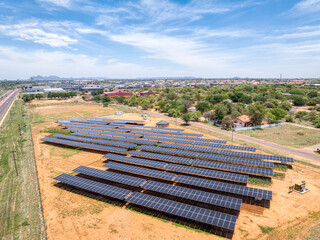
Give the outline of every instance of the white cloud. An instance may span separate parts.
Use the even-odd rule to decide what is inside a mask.
[[[300,12],[304,13],[315,12],[320,11],[320,0],[303,0],[296,4],[293,9]]]
[[[61,7],[63,7],[67,8],[71,7],[72,4],[72,0],[37,0],[40,2],[47,3]]]
[[[11,37],[16,40],[29,41],[33,41],[31,42],[38,43],[48,45],[52,47],[67,47],[78,42],[78,40],[70,37],[64,34],[61,34],[47,30],[45,26],[42,25],[37,22],[31,22],[27,23],[23,23],[11,25],[0,25],[0,34]]]

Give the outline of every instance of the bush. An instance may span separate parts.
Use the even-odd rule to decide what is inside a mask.
[[[308,100],[306,103],[307,106],[315,106],[316,104],[317,103],[313,100]]]
[[[285,121],[288,122],[293,123],[294,121],[293,117],[291,115],[287,115],[289,116],[286,116]]]
[[[317,109],[315,110],[320,112],[320,106],[317,106],[316,108]]]

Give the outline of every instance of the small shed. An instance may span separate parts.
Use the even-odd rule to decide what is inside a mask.
[[[169,123],[163,120],[160,121],[156,123],[157,127],[163,127],[164,128],[169,126]]]

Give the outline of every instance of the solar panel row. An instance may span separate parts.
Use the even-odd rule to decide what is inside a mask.
[[[146,180],[141,178],[129,176],[127,175],[116,173],[108,171],[101,170],[93,168],[85,167],[86,166],[81,166],[77,168],[72,171],[75,172],[94,177],[99,178],[105,180],[116,182],[131,186],[138,187],[142,185]]]
[[[133,139],[122,137],[115,137],[102,135],[94,134],[81,133],[75,132],[76,133],[72,133],[72,135],[81,136],[91,138],[106,139],[114,141],[127,142],[139,144],[144,145],[153,145],[156,143],[153,141],[143,140],[137,139]]]
[[[141,137],[142,136],[131,134],[127,134],[111,132],[99,131],[92,130],[86,129],[72,128],[68,128],[66,129],[73,132],[77,132],[94,133],[104,135],[116,136],[123,137],[134,138],[136,139]]]
[[[227,141],[221,140],[208,139],[204,138],[190,137],[178,136],[172,135],[156,134],[148,133],[144,133],[144,138],[146,138],[150,139],[155,137],[159,138],[163,137],[161,138],[175,139],[179,139],[191,141],[204,142],[222,143],[227,143]],[[155,140],[157,140],[156,138]]]
[[[163,128],[153,129],[139,128],[123,126],[118,127],[121,129],[129,130],[148,132],[160,133],[167,134],[172,134],[170,133],[174,134],[179,133],[180,135],[181,131],[167,130],[165,130],[161,129]],[[183,135],[187,135],[185,134],[183,133]]]
[[[228,183],[212,180],[178,174],[178,175],[172,173],[155,170],[150,169],[142,167],[138,167],[130,165],[113,162],[108,162],[105,167],[121,171],[154,178],[172,181],[179,183],[205,188],[206,189],[235,194],[242,196],[251,197],[259,199],[272,200],[272,191],[265,190],[248,187],[235,184]]]
[[[200,202],[212,205],[236,210],[240,210],[242,204],[242,200],[238,198],[235,198],[221,195],[193,189],[188,188],[179,186],[175,186],[170,184],[153,181],[149,179],[141,188],[161,193],[170,195]]]
[[[233,215],[222,213],[212,210],[202,208],[182,203],[178,203],[174,201],[141,193],[135,192],[127,198],[127,201],[134,204],[167,213],[182,217],[193,220],[203,223],[234,231],[237,217]]]
[[[164,128],[148,126],[135,125],[131,124],[121,123],[117,122],[119,123],[110,123],[110,125],[124,127],[140,128],[147,129],[153,129],[167,131],[172,131],[170,130],[177,131],[182,131],[180,132],[184,131],[184,129],[170,128]]]
[[[255,166],[270,168],[273,168],[274,164],[272,162],[268,162],[260,160],[247,159],[247,158],[232,157],[221,155],[216,155],[220,153],[220,151],[216,149],[204,148],[200,147],[188,146],[176,144],[175,144],[162,143],[157,146],[163,147],[187,150],[199,152],[199,155],[200,156],[205,156],[210,157],[207,159],[214,160],[225,162],[232,162],[236,164],[240,164],[244,165]],[[209,153],[213,153],[209,155],[206,155],[200,154],[202,152]]]
[[[120,142],[104,140],[90,138],[73,136],[60,134],[56,134],[52,137],[58,138],[70,140],[75,141],[92,143],[104,145],[116,146],[118,147],[129,148],[133,148],[137,145],[136,144],[130,143]]]
[[[252,167],[225,163],[210,161],[194,159],[173,156],[162,154],[151,153],[149,152],[137,151],[133,150],[128,152],[129,155],[137,156],[145,158],[156,159],[156,160],[167,161],[182,164],[190,165],[198,167],[206,168],[210,168],[218,170],[241,173],[242,174],[246,174],[266,176],[273,176],[273,170],[271,169]]]
[[[111,132],[120,132],[125,133],[129,131],[125,130],[117,129],[109,128],[101,127],[97,127],[83,126],[71,124],[62,124],[62,126],[66,127],[70,127],[84,129],[99,130]]]
[[[146,121],[138,120],[131,120],[127,119],[129,120],[119,119],[105,118],[89,117],[87,118],[90,119],[96,119],[102,121],[102,120],[109,121],[125,122],[132,122],[143,123]]]
[[[43,141],[70,146],[82,148],[97,150],[106,152],[123,153],[127,151],[127,149],[115,147],[105,146],[96,144],[86,143],[74,141],[60,139],[48,137],[47,137],[40,139]]]
[[[53,179],[63,183],[66,184],[86,190],[91,192],[100,194],[106,196],[122,200],[131,193],[131,192],[132,191],[121,188],[106,184],[105,184],[90,180],[79,177],[66,174],[62,174],[57,177]]]
[[[197,137],[201,137],[204,135],[202,134],[185,133],[181,132],[161,132],[161,134],[160,135],[159,131],[149,130],[148,131],[146,130],[140,131],[136,129],[133,129],[136,131],[131,131],[131,133],[136,134],[147,135],[151,135],[155,136],[155,134],[158,134],[160,136],[164,136],[166,135],[176,137],[175,135],[190,136]],[[173,135],[168,135],[168,134],[172,134]]]
[[[116,129],[118,128],[117,126],[105,125],[90,124],[84,123],[67,122],[66,122],[58,122],[62,124],[61,125],[65,124],[69,124],[79,126],[95,127]]]
[[[103,157],[110,160],[119,161],[123,163],[127,163],[136,165],[140,165],[148,167],[157,168],[177,172],[189,174],[196,175],[204,177],[219,179],[238,182],[245,183],[248,181],[248,176],[239,174],[226,172],[190,166],[181,165],[163,162],[161,161],[148,160],[140,158],[131,157],[127,157],[119,155],[113,154],[108,154]]]

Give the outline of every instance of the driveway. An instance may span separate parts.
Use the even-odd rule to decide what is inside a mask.
[[[297,157],[308,160],[320,162],[320,156],[313,153],[309,148],[307,149],[301,148],[301,149],[289,147],[281,145],[267,141],[255,138],[250,137],[245,135],[238,134],[234,132],[233,134],[233,138],[256,144],[276,150],[282,152],[287,156],[293,157]],[[232,131],[227,131],[213,127],[197,122],[190,122],[190,125],[206,130],[207,130],[228,136],[232,136]],[[184,124],[184,121],[180,119],[169,117],[163,113],[155,112],[147,110],[143,110],[133,107],[126,106],[115,104],[111,104],[120,107],[125,107],[130,109],[142,111],[155,116],[165,119],[176,121]]]

